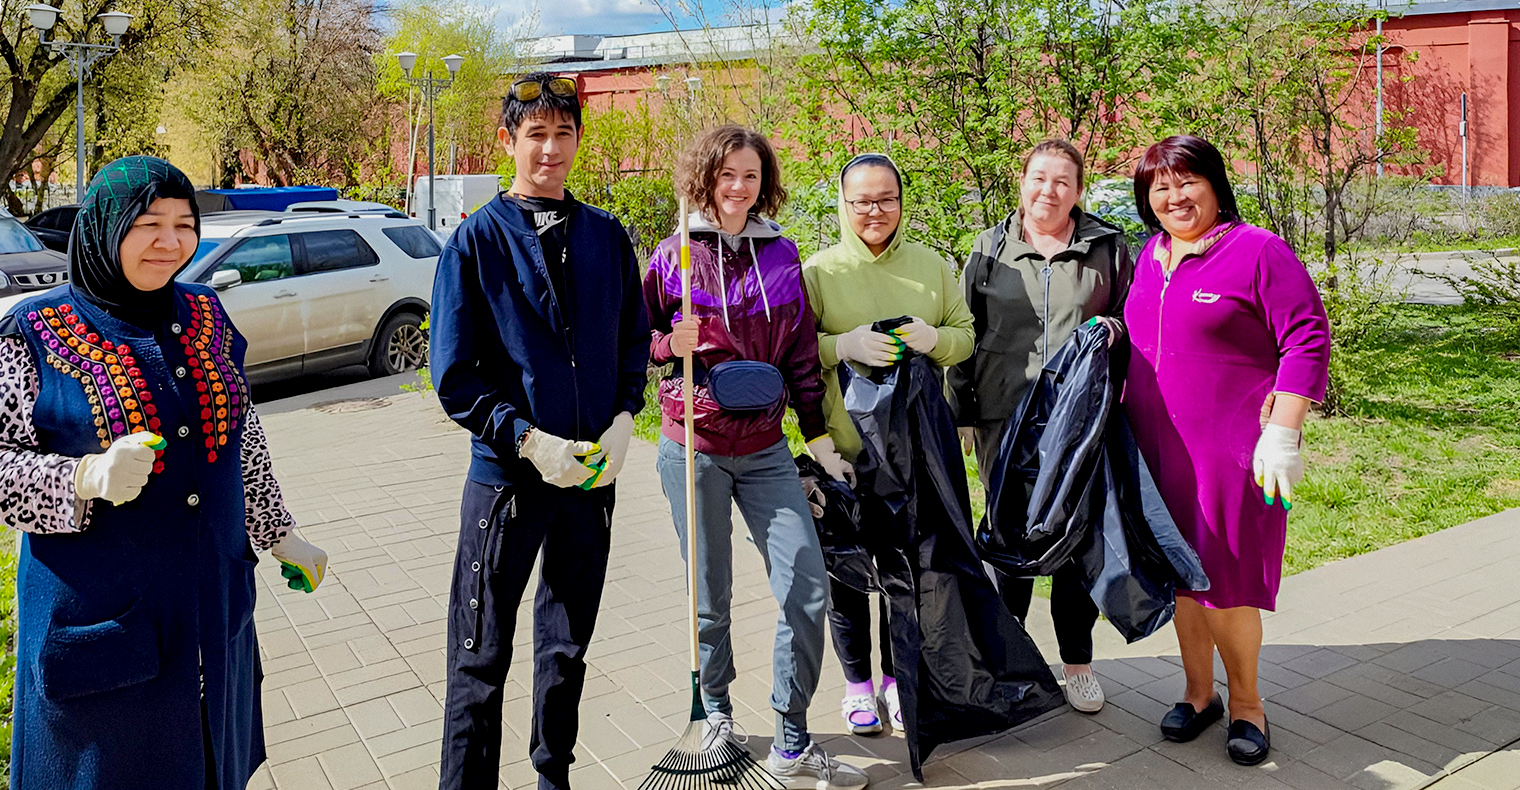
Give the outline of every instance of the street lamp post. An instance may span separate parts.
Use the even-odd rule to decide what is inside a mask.
[[[395,56],[409,83],[423,91],[428,111],[428,141],[429,203],[427,221],[430,230],[436,230],[436,182],[434,119],[434,99],[444,90],[451,86],[465,58],[456,54],[442,58],[449,74],[448,78],[435,78],[430,67],[425,77],[413,77],[412,73],[418,57],[416,53],[402,52]]]
[[[94,64],[120,51],[120,37],[126,33],[133,16],[119,12],[108,12],[97,15],[111,39],[111,44],[95,44],[49,40],[47,35],[55,25],[61,9],[48,5],[39,3],[25,7],[30,24],[37,30],[40,44],[49,47],[53,53],[66,59],[70,65],[76,82],[76,202],[83,199],[86,166],[85,157],[83,86]]]

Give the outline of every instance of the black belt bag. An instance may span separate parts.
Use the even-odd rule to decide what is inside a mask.
[[[785,402],[786,396],[785,382],[779,370],[774,366],[763,362],[747,360],[736,360],[718,364],[706,371],[706,382],[710,395],[722,410],[736,412],[769,410]]]

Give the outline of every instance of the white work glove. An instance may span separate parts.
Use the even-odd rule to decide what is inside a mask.
[[[117,506],[131,501],[138,496],[152,473],[157,450],[163,446],[162,438],[150,432],[138,432],[117,439],[102,453],[84,456],[78,462],[74,475],[75,497],[81,501],[103,499]]]
[[[963,455],[971,455],[974,451],[975,428],[969,427],[959,427],[957,430],[963,452]]]
[[[1280,497],[1283,509],[1288,512],[1292,507],[1292,486],[1304,479],[1305,467],[1299,447],[1302,432],[1269,422],[1263,429],[1253,455],[1253,466],[1256,482],[1263,490],[1264,501],[1268,505],[1274,504],[1274,499]]]
[[[873,331],[867,323],[837,337],[836,352],[841,360],[853,361],[871,367],[886,367],[900,361],[903,355],[904,342],[890,335]]]
[[[271,554],[282,563],[281,573],[290,588],[310,593],[314,591],[324,578],[328,560],[326,552],[312,544],[298,537],[292,530],[271,547]]]
[[[907,346],[920,354],[926,355],[932,352],[937,344],[939,334],[937,329],[918,317],[912,317],[911,322],[893,330],[893,334],[901,339]]]
[[[826,435],[806,443],[806,447],[809,453],[825,470],[830,476],[839,481],[846,482],[853,487],[855,483],[855,473],[853,467],[843,459],[836,449],[832,438]]]
[[[573,441],[554,436],[536,428],[530,428],[519,449],[520,456],[530,461],[537,469],[546,483],[565,488],[580,486],[593,478],[598,472],[598,464],[603,460],[601,450],[595,443],[583,441]]]
[[[600,437],[597,443],[605,455],[605,464],[591,488],[600,488],[611,484],[620,472],[625,462],[634,426],[633,416],[627,412],[621,412],[614,419],[611,425]]]

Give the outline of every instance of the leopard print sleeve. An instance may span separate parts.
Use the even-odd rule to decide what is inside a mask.
[[[38,446],[32,416],[39,390],[39,379],[30,353],[22,339],[14,337],[0,337],[0,521],[16,529],[37,534],[80,532],[88,526],[90,503],[76,501],[73,480],[79,458],[42,452]]]
[[[256,414],[250,404],[242,433],[241,460],[245,491],[246,527],[251,543],[260,550],[268,549],[281,540],[295,525],[295,521],[285,505],[279,485],[273,473],[272,457],[268,450],[266,437]]]

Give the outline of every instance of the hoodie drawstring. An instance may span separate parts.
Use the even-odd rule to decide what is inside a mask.
[[[716,246],[718,262],[717,270],[720,287],[720,296],[722,303],[725,328],[731,330],[728,306],[728,298],[726,288],[726,272],[724,268],[723,249],[726,245],[720,235]],[[761,272],[758,267],[758,260],[753,247],[753,239],[746,236],[745,241],[748,246],[752,261],[752,268],[756,275],[766,315],[767,321],[771,321],[771,311]],[[743,291],[741,279],[741,297]]]

